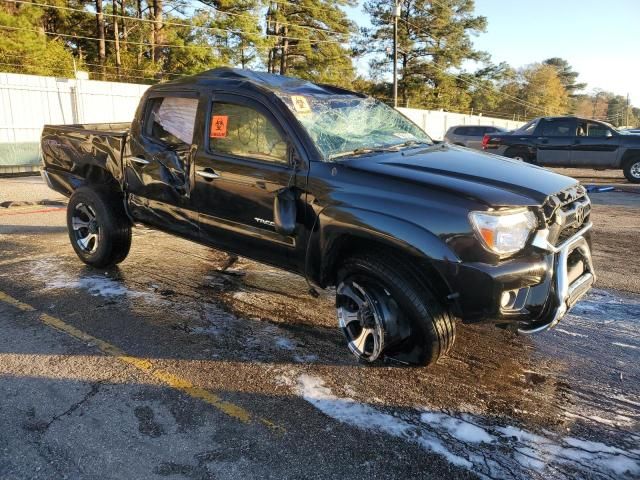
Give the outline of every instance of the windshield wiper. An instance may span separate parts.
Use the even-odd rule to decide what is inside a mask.
[[[397,149],[408,147],[423,145],[432,145],[433,143],[425,141],[410,140],[405,142],[398,144],[393,145],[387,148],[390,150]]]
[[[407,147],[423,145],[427,145],[431,146],[433,143],[422,141],[410,140],[399,144],[395,144],[383,147],[367,148],[357,148],[352,150],[331,155],[329,158],[331,160],[342,157],[360,155],[370,153],[380,153],[392,151],[396,151],[402,148]]]
[[[352,150],[331,155],[328,158],[331,160],[338,158],[349,156],[355,156],[370,153],[379,153],[387,151],[387,149],[377,148],[357,148]]]

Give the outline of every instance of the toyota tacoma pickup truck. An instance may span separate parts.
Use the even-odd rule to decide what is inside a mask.
[[[483,137],[482,147],[485,151],[534,164],[555,167],[568,167],[606,169],[622,169],[625,176],[631,183],[640,183],[640,136],[616,130],[606,123],[575,117],[542,117],[533,120],[516,130],[508,133],[488,134]]]
[[[41,137],[42,173],[51,188],[69,197],[66,220],[72,246],[83,263],[102,269],[124,261],[130,249],[133,224],[141,224],[299,274],[308,280],[312,295],[319,288],[335,288],[337,320],[349,350],[364,363],[382,360],[421,365],[433,363],[453,347],[457,319],[464,323],[487,321],[528,334],[554,327],[595,281],[590,249],[590,199],[578,181],[525,163],[445,144],[435,144],[426,133],[397,111],[365,95],[289,77],[223,67],[184,79],[152,86],[145,92],[131,124],[45,126]]]

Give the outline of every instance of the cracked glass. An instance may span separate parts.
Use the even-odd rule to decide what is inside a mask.
[[[396,110],[372,98],[364,98],[353,95],[283,95],[279,96],[307,131],[326,161],[336,160],[342,157],[418,144],[432,144],[430,137],[420,128]]]

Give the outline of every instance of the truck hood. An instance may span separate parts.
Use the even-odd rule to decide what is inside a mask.
[[[620,133],[617,137],[622,145],[631,147],[635,148],[640,147],[640,134],[624,133]]]
[[[347,167],[427,187],[446,191],[471,198],[490,207],[513,206],[541,206],[549,196],[575,185],[579,182],[572,178],[555,173],[546,169],[496,155],[488,154],[446,144],[441,144],[423,148],[416,148],[352,158],[341,162]]]

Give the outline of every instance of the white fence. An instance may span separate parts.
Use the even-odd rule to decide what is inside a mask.
[[[24,165],[36,165],[38,161],[38,142],[44,124],[68,124],[128,121],[132,118],[140,97],[148,87],[147,85],[117,83],[88,80],[79,80],[7,73],[0,73],[0,167]]]
[[[399,107],[398,110],[409,118],[429,134],[433,139],[442,140],[446,132],[450,127],[460,125],[488,125],[500,127],[510,130],[516,129],[525,123],[521,122],[478,115],[469,115],[442,111],[426,110]]]
[[[38,144],[43,124],[64,124],[110,122],[126,122],[132,119],[140,97],[149,86],[145,85],[107,82],[91,80],[69,79],[5,73],[0,73],[0,173],[16,166],[32,166],[38,164]],[[428,133],[434,139],[441,140],[448,128],[454,125],[467,125],[487,124],[513,129],[523,124],[518,122],[488,117],[468,115],[439,111],[398,108]]]

